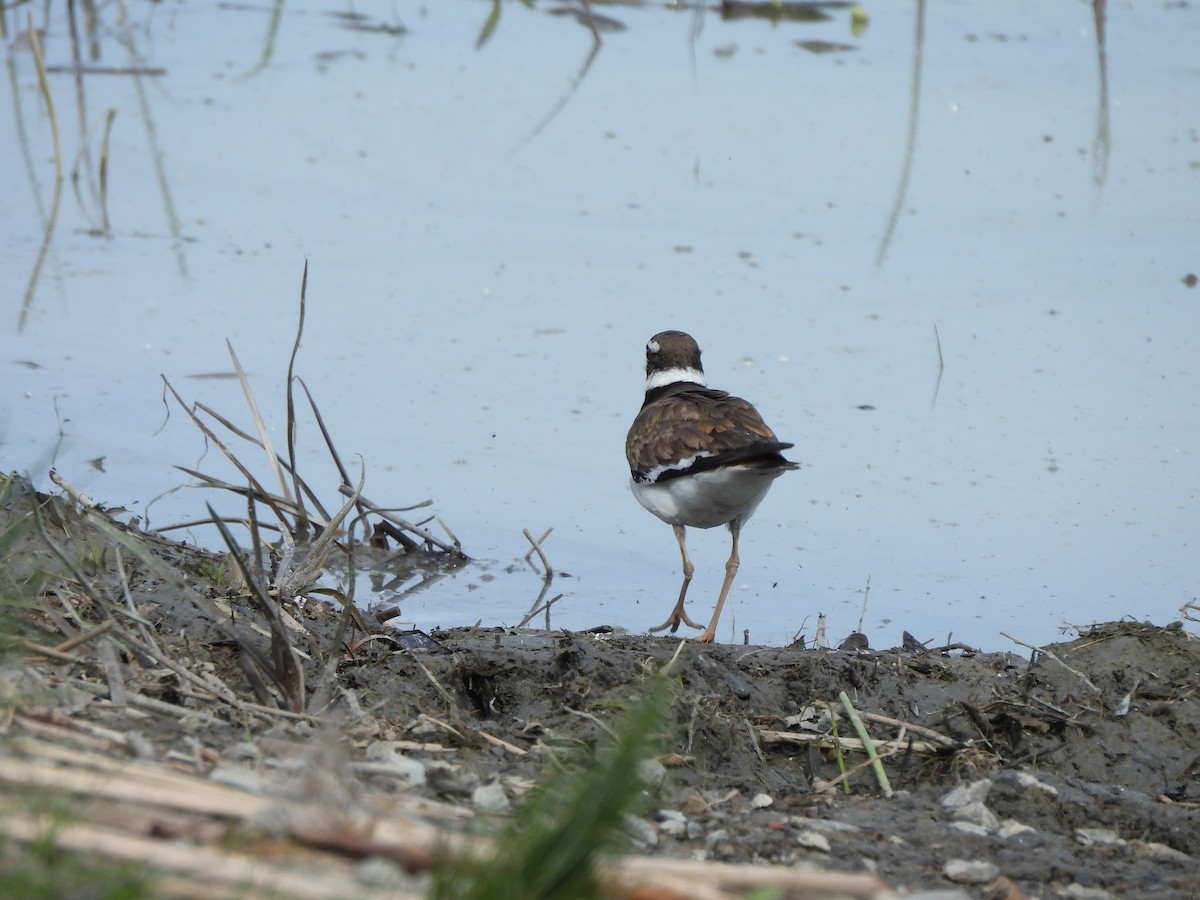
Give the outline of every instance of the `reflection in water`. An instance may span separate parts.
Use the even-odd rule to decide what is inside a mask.
[[[272,13],[259,62],[242,76],[243,79],[250,79],[264,70],[269,64],[273,56],[277,37],[282,18],[284,0],[275,0],[272,9]]]
[[[132,61],[132,77],[137,96],[139,109],[146,132],[150,158],[154,166],[158,186],[169,230],[174,240],[172,245],[180,275],[187,279],[188,274],[187,263],[183,250],[182,231],[175,207],[165,169],[163,152],[159,144],[156,125],[146,95],[145,88],[140,70],[145,62],[141,58],[129,30],[123,30],[118,37]]]
[[[72,187],[78,206],[93,223],[89,234],[107,234],[109,225],[106,205],[107,195],[107,150],[115,109],[108,110],[101,146],[99,179],[97,176],[90,151],[88,118],[84,76],[86,69],[81,48],[80,36],[74,3],[68,3],[67,7],[72,59],[71,71],[74,77],[76,106],[80,146],[72,172]],[[99,208],[98,222],[85,203],[79,187],[81,180],[89,191],[93,201]],[[90,62],[98,59],[99,47],[96,35],[92,31],[89,42]],[[94,28],[96,21],[95,16],[88,16],[89,28]]]
[[[47,79],[40,39],[30,16],[28,20],[28,34],[38,76],[39,87],[46,105],[54,144],[55,174],[54,192],[48,217],[45,224],[43,238],[24,296],[18,322],[18,332],[23,332],[43,265],[49,249],[57,220],[62,191],[63,173],[61,144],[54,106]],[[14,87],[14,100],[17,93]]]
[[[887,223],[875,260],[876,266],[880,266],[885,258],[896,228],[901,210],[904,204],[911,172],[919,117],[924,38],[925,14],[925,0],[917,0],[913,63],[910,93],[911,97],[908,133],[905,146],[904,162],[894,204]]]
[[[583,8],[586,15],[577,17],[589,28],[594,42],[579,71],[571,81],[565,93],[551,108],[547,113],[513,149],[509,155],[514,155],[536,138],[548,127],[575,94],[599,53],[602,43],[597,23],[591,12],[590,5],[584,0]],[[606,30],[617,30],[608,27]]]
[[[1093,144],[1093,177],[1097,189],[1102,189],[1106,180],[1111,146],[1106,44],[1106,0],[1093,0],[1093,13],[1096,37],[1099,81],[1099,103],[1096,134]]]
[[[849,8],[852,4],[846,0],[832,0],[832,2],[780,2],[780,0],[721,0],[720,9],[721,18],[730,21],[747,18],[762,19],[776,24],[783,21],[796,22],[819,22],[828,20],[831,16],[824,10]]]
[[[144,65],[132,37],[134,30],[123,26],[115,31],[133,63],[126,67],[97,66],[101,56],[101,22],[89,4],[86,36],[80,34],[73,4],[67,4],[68,18],[67,28],[72,57],[71,65],[46,66],[41,39],[29,16],[26,35],[37,72],[39,92],[44,102],[54,147],[55,175],[54,192],[49,211],[44,213],[34,160],[36,154],[29,141],[21,113],[19,83],[11,52],[7,63],[12,87],[15,130],[42,223],[42,240],[22,300],[17,329],[23,333],[55,234],[63,185],[63,152],[57,115],[47,77],[47,72],[68,72],[74,77],[79,135],[71,181],[79,209],[90,224],[86,230],[89,235],[109,237],[108,191],[109,145],[117,109],[113,106],[106,111],[100,138],[98,164],[94,164],[90,150],[91,127],[88,122],[87,96],[83,82],[86,75],[127,76],[132,77],[148,139],[149,152],[155,171],[179,272],[186,278],[188,271],[183,249],[184,239],[171,191],[153,117],[142,80],[144,76],[156,77],[165,74],[165,70]],[[90,196],[90,202],[85,202],[80,183]],[[51,26],[48,20],[41,31],[48,34]],[[0,18],[7,32],[7,21],[0,10]],[[84,39],[87,49],[86,63],[83,54]]]

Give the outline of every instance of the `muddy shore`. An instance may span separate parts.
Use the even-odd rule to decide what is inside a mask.
[[[223,557],[139,534],[12,479],[0,507],[7,648],[0,679],[6,788],[13,797],[37,779],[16,772],[69,770],[47,747],[69,748],[267,797],[296,790],[297,773],[305,773],[305,803],[349,809],[400,803],[416,821],[467,836],[494,831],[565,756],[607,742],[618,712],[637,702],[650,676],[668,674],[669,708],[644,767],[647,810],[627,823],[630,858],[673,859],[872,877],[820,896],[885,896],[889,893],[977,897],[1200,897],[1200,646],[1191,623],[1107,622],[1036,653],[905,650],[825,650],[681,643],[678,639],[617,633],[600,622],[589,634],[475,627],[416,635],[353,632],[328,666],[338,613],[316,595],[288,612],[304,678],[304,713],[277,712],[284,696],[246,665],[247,641],[271,657],[270,621],[222,572]],[[228,848],[229,825],[215,812],[146,815],[149,801],[91,797],[81,818],[128,837]],[[361,854],[328,846],[305,846],[304,866],[338,868],[366,896],[377,889]],[[5,804],[0,867],[27,864],[20,827],[29,810]],[[186,894],[198,877],[143,856],[160,892]],[[867,765],[840,699],[843,694],[863,719],[883,762]],[[428,887],[420,864],[399,854],[395,890],[419,894]],[[750,896],[722,875],[709,884],[717,896]],[[293,829],[282,844],[304,845],[302,830]],[[209,884],[208,895],[240,895]],[[299,895],[280,882],[279,896]],[[772,896],[802,896],[781,887]]]

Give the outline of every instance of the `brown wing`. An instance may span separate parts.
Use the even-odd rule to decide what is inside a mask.
[[[659,397],[645,404],[636,418],[627,436],[626,453],[634,481],[651,481],[688,474],[734,463],[760,462],[765,465],[792,466],[779,452],[794,445],[780,442],[751,403],[721,391],[691,388]]]

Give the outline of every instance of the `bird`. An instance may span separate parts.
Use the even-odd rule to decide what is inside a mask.
[[[702,366],[700,349],[694,338],[683,331],[667,330],[654,335],[646,344],[646,376],[644,401],[627,434],[626,449],[633,495],[646,510],[673,527],[682,557],[683,580],[675,607],[666,621],[650,631],[678,630],[680,623],[701,629],[685,612],[685,599],[694,570],[686,545],[686,528],[728,527],[733,547],[725,567],[725,577],[710,623],[694,640],[713,643],[716,627],[740,562],[738,550],[740,531],[779,476],[800,466],[781,455],[795,444],[780,441],[752,404],[726,392],[708,388]]]

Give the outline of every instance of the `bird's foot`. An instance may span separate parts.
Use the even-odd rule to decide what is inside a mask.
[[[681,623],[695,629],[700,629],[704,627],[696,623],[689,618],[683,608],[682,604],[678,604],[675,608],[670,616],[662,625],[649,629],[650,632],[657,632],[669,629],[671,633],[675,633],[678,629]],[[713,638],[709,636],[709,642]]]

